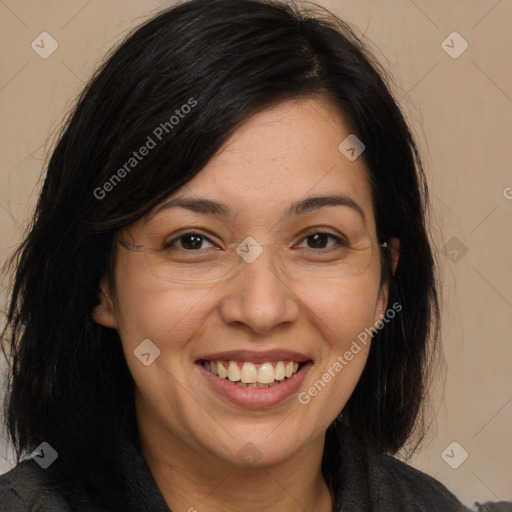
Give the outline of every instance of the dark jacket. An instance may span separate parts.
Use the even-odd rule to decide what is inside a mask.
[[[474,510],[480,512],[512,512],[512,502],[476,504],[474,509],[465,508],[440,482],[425,474],[390,456],[372,452],[362,440],[345,427],[339,435],[340,449],[333,468],[332,484],[335,501],[334,512],[377,511],[381,512],[400,511],[453,512]],[[0,477],[0,512],[105,512],[113,510],[95,505],[93,497],[83,492],[77,492],[65,486],[56,476],[51,464],[47,469],[42,469],[34,460],[28,459]],[[135,443],[129,436],[121,434],[116,449],[116,458],[119,462],[117,480],[120,486],[112,491],[112,496],[118,496],[115,508],[124,512],[165,512],[169,511],[147,465]]]

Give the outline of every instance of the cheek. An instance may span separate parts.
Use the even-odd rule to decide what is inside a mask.
[[[369,351],[371,338],[365,330],[373,326],[379,294],[378,273],[370,272],[336,284],[326,285],[312,290],[304,296],[304,302],[310,310],[309,319],[321,336],[321,347],[319,364],[311,374],[305,393],[302,397],[302,404],[314,402],[313,408],[319,416],[318,421],[322,424],[327,419],[329,423],[344,407],[355,387],[365,366]]]
[[[190,362],[190,351],[194,344],[193,339],[202,328],[209,296],[207,288],[195,289],[189,286],[185,289],[146,275],[139,278],[137,273],[129,273],[124,268],[122,280],[118,280],[116,310],[118,321],[118,329],[127,363],[144,403],[151,404],[152,410],[182,410],[186,405],[189,395],[180,393],[181,383],[185,380]],[[149,351],[145,348],[143,352],[139,347],[148,347],[148,342],[143,340],[150,340],[149,348],[151,363],[147,366],[137,355]],[[153,361],[153,352],[158,355]],[[158,348],[158,353],[151,343]]]
[[[370,273],[336,283],[310,288],[307,292],[302,294],[301,299],[310,312],[310,319],[324,335],[330,345],[344,351],[344,347],[357,337],[364,329],[372,326],[375,318],[379,293],[378,281],[373,274]]]
[[[118,269],[116,312],[119,333],[126,353],[133,352],[136,346],[146,339],[152,340],[162,351],[162,356],[174,353],[186,343],[194,333],[202,324],[199,318],[207,305],[208,301],[209,289],[190,286],[185,287],[164,281],[146,272],[142,272],[133,266],[120,264]]]

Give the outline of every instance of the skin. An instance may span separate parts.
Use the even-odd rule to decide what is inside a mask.
[[[118,330],[128,364],[136,384],[136,407],[142,452],[169,508],[179,511],[332,511],[332,499],[320,470],[326,429],[347,403],[365,366],[370,344],[359,352],[307,405],[300,404],[296,395],[273,408],[250,410],[236,406],[214,392],[196,367],[195,361],[207,352],[243,349],[263,351],[279,347],[304,353],[314,361],[299,391],[306,391],[344,354],[361,331],[374,325],[386,311],[388,285],[380,286],[379,254],[375,251],[366,270],[352,277],[320,282],[284,278],[265,257],[241,266],[236,274],[217,284],[177,284],[159,278],[148,270],[143,253],[117,248],[114,291],[108,288],[106,279],[101,280],[101,301],[92,314],[98,323]],[[175,193],[172,197],[202,197],[225,203],[234,213],[230,220],[197,214],[178,207],[164,213],[180,223],[179,227],[204,226],[226,242],[251,236],[263,244],[296,242],[297,227],[327,226],[334,215],[354,221],[358,216],[348,207],[333,206],[280,221],[288,205],[307,196],[344,193],[357,202],[365,213],[369,238],[377,245],[371,190],[362,157],[351,162],[338,151],[338,145],[351,133],[341,113],[325,98],[319,97],[285,102],[256,114],[243,124],[195,178]],[[161,349],[161,355],[147,367],[133,355],[134,349],[148,337]],[[158,215],[148,222],[141,219],[130,227],[129,233],[136,241],[155,230]],[[249,442],[255,446],[260,459],[246,467],[236,454]],[[392,240],[393,272],[398,260],[398,240]]]

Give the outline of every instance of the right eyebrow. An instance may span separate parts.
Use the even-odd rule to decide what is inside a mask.
[[[225,205],[216,201],[211,200],[204,198],[175,198],[170,200],[165,203],[146,219],[148,221],[163,210],[174,207],[180,207],[205,215],[213,215],[228,218],[233,216],[233,212]]]

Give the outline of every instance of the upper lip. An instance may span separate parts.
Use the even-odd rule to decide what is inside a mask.
[[[245,361],[255,363],[260,363],[282,361],[287,360],[297,362],[305,362],[311,359],[310,357],[298,352],[281,349],[272,349],[274,350],[262,351],[242,350],[226,351],[206,354],[198,358],[197,360],[204,360],[213,361],[222,360]]]

